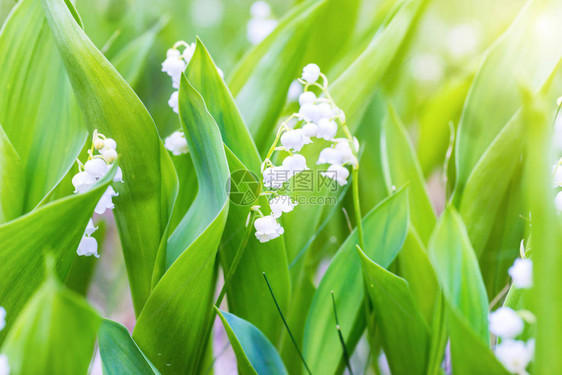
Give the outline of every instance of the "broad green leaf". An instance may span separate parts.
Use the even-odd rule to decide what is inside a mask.
[[[79,153],[86,138],[86,130],[83,124],[83,120],[63,65],[58,53],[39,0],[22,0],[16,6],[0,32],[0,64],[2,71],[0,78],[0,86],[2,90],[0,97],[0,123],[21,160],[25,175],[23,213],[32,210],[69,170]]]
[[[91,131],[97,129],[103,134],[116,140],[125,183],[115,189],[120,193],[120,205],[115,211],[116,220],[118,225],[136,313],[139,313],[151,290],[151,280],[157,257],[159,246],[169,218],[169,208],[173,193],[163,186],[164,182],[173,171],[173,165],[160,140],[153,121],[143,104],[119,74],[89,39],[76,21],[64,0],[42,0],[47,19],[88,126]]]
[[[2,127],[0,125],[0,224],[7,222],[20,216],[23,212],[25,188],[25,178],[23,166],[21,160],[6,135]]]
[[[228,286],[227,293],[230,311],[253,324],[265,334],[272,342],[276,342],[281,328],[277,310],[271,302],[267,288],[263,280],[262,273],[266,272],[276,292],[276,296],[283,309],[289,304],[290,280],[283,239],[279,239],[262,244],[255,237],[251,235],[241,261],[242,267],[237,270]],[[216,121],[222,136],[230,169],[234,177],[239,173],[252,172],[258,179],[260,174],[261,160],[256,147],[246,127],[230,92],[220,76],[212,59],[202,42],[198,40],[195,52],[187,69],[187,77],[194,87],[203,97],[210,113]],[[220,250],[222,265],[227,273],[244,234],[244,224],[248,216],[251,203],[242,206],[231,200],[229,214]],[[262,207],[268,205],[263,197],[260,203]]]
[[[10,368],[10,374],[51,374],[70,375],[87,373],[93,352],[98,328],[101,322],[101,318],[88,304],[82,297],[66,289],[56,280],[54,275],[49,275],[46,281],[30,300],[17,318],[0,351],[7,355]]]
[[[562,51],[562,24],[555,21],[562,16],[562,7],[558,1],[529,1],[510,28],[494,45],[489,51],[474,80],[464,107],[457,136],[455,149],[457,174],[455,190],[453,200],[457,207],[470,174],[489,146],[522,105],[522,100],[518,88],[518,83],[522,78],[527,82],[531,91],[536,91],[544,84],[559,61]]]
[[[364,287],[359,256],[355,247],[358,240],[355,229],[342,245],[331,262],[317,289],[309,310],[305,329],[303,347],[304,356],[313,374],[338,374],[338,367],[341,366],[343,353],[336,329],[330,291],[333,291],[337,302],[337,310],[343,336],[348,350],[352,351],[360,337],[365,325],[363,304],[364,294]],[[395,259],[404,242],[408,226],[408,206],[407,189],[402,189],[382,202],[364,217],[363,226],[365,237],[365,253],[385,268]]]
[[[267,338],[252,324],[230,313],[216,309],[227,333],[230,342],[236,355],[239,369],[241,375],[260,374],[258,375],[288,374],[281,359],[275,348]]]
[[[2,305],[9,313],[6,320],[7,328],[0,332],[0,341],[2,340],[17,316],[32,294],[43,280],[44,254],[50,252],[54,254],[58,273],[64,280],[73,261],[76,257],[76,250],[88,222],[92,215],[96,205],[115,173],[115,166],[94,188],[86,193],[73,195],[42,206],[32,212],[0,226],[0,260],[0,275],[0,299]],[[119,197],[115,197],[116,207],[120,205]]]
[[[381,151],[387,182],[390,186],[402,186],[406,184],[410,185],[410,217],[411,221],[423,243],[427,245],[436,220],[434,212],[429,197],[421,168],[404,126],[393,107],[389,104],[388,109],[388,114],[383,123],[381,142]]]
[[[390,367],[393,374],[426,374],[426,364],[429,346],[429,329],[415,301],[408,284],[405,280],[393,274],[369,259],[363,251],[359,250],[362,268],[369,297],[375,308],[378,325],[382,339],[382,345],[389,362]]]
[[[133,333],[133,337],[141,349],[158,369],[164,373],[198,374],[202,371],[207,329],[211,315],[216,277],[216,265],[215,260],[218,246],[225,225],[228,212],[228,199],[225,189],[225,182],[228,178],[228,168],[223,144],[218,127],[208,110],[203,99],[182,74],[179,93],[179,110],[180,118],[197,175],[199,190],[194,202],[168,240],[168,252],[167,263],[169,267],[155,287],[140,315]]]
[[[535,374],[554,374],[562,371],[562,358],[557,354],[562,344],[562,327],[559,319],[562,309],[561,291],[559,287],[562,276],[560,271],[562,240],[562,223],[554,207],[554,192],[552,188],[551,164],[552,160],[552,130],[548,107],[554,106],[541,96],[532,99],[530,92],[526,92],[524,99],[524,128],[527,139],[526,146],[527,155],[526,166],[528,177],[526,187],[526,193],[530,208],[533,269],[534,286],[532,290],[533,311],[537,319],[536,331]]]
[[[117,375],[127,373],[149,375],[160,374],[151,364],[143,354],[130,336],[126,328],[120,324],[110,320],[104,319],[101,324],[98,334],[99,347],[102,363],[104,375]]]
[[[496,374],[507,374],[506,370],[499,363],[490,349],[488,326],[488,300],[476,258],[461,218],[452,206],[448,206],[439,221],[429,244],[429,254],[445,299],[446,309],[446,322],[450,337],[453,370],[455,374],[473,374],[477,373]]]
[[[316,20],[325,0],[309,0],[294,9],[281,21],[277,27],[265,40],[250,51],[234,69],[229,81],[229,86],[235,97],[246,124],[254,137],[256,144],[261,151],[266,150],[277,119],[283,108],[291,82],[298,76],[303,65],[303,58],[310,40],[310,31],[316,24]]]

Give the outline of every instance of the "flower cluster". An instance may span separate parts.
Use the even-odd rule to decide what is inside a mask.
[[[247,25],[247,37],[251,44],[258,44],[263,40],[274,30],[278,23],[271,15],[271,9],[268,3],[264,1],[258,1],[253,3],[250,9],[251,18]]]
[[[523,333],[525,326],[525,321],[532,323],[534,322],[534,316],[528,311],[515,311],[509,307],[503,306],[490,314],[489,319],[490,332],[497,337],[501,338],[501,342],[495,347],[495,355],[508,371],[515,374],[522,375],[527,374],[526,368],[533,359],[534,355],[534,339],[530,339],[525,342],[516,338]],[[526,289],[532,287],[532,262],[529,258],[524,258],[524,249],[522,244],[522,257],[515,260],[514,264],[508,271],[513,281],[513,287],[520,289]]]
[[[328,91],[328,80],[316,64],[309,64],[303,68],[302,76],[298,81],[304,87],[299,97],[300,109],[281,124],[275,140],[268,153],[262,165],[262,171],[264,194],[273,196],[270,202],[271,215],[262,216],[255,220],[256,236],[262,243],[278,237],[283,233],[283,229],[277,220],[282,213],[291,212],[296,204],[288,196],[278,195],[275,190],[283,187],[284,183],[299,173],[309,169],[306,158],[299,153],[305,145],[312,143],[314,138],[329,142],[328,146],[321,151],[316,165],[328,164],[327,169],[321,174],[326,178],[332,179],[341,186],[348,183],[349,171],[345,166],[350,165],[354,168],[358,168],[357,154],[359,147],[357,139],[352,137],[345,121],[345,115],[341,109],[336,106]],[[270,159],[274,151],[283,151],[289,154],[285,157],[279,166],[274,165]],[[335,138],[340,128],[345,136],[344,138]]]
[[[88,160],[83,164],[77,159],[79,171],[72,179],[72,183],[75,189],[74,193],[83,193],[89,191],[94,184],[106,175],[113,163],[117,158],[116,143],[112,138],[108,138],[99,133],[95,130],[93,134],[92,146],[88,153]],[[95,227],[92,219],[90,219],[77,250],[78,255],[83,256],[92,256],[99,257],[97,250],[98,247],[96,239],[91,236],[98,227]],[[111,210],[115,207],[111,199],[119,194],[109,185],[108,187],[98,202],[94,210],[95,214],[103,214],[107,209]],[[118,166],[116,173],[113,179],[114,182],[123,182],[121,169]],[[93,153],[97,150],[97,154]]]

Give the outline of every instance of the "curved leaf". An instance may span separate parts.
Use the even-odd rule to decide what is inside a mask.
[[[130,373],[146,375],[154,375],[159,373],[151,364],[143,354],[130,336],[126,328],[120,324],[110,320],[104,319],[101,324],[98,334],[99,347],[103,369],[103,374],[108,375]]]
[[[261,332],[254,326],[250,323],[230,313],[217,309],[218,314],[224,326],[231,344],[235,352],[240,372],[242,375],[251,374],[259,375],[288,374],[281,359],[275,348]]]
[[[364,290],[361,272],[361,263],[355,246],[358,240],[355,229],[342,245],[330,264],[316,291],[308,313],[304,336],[303,348],[304,356],[313,374],[335,374],[342,361],[342,348],[338,336],[334,319],[331,296],[331,291],[334,292],[337,303],[337,309],[342,331],[348,350],[353,350],[365,326],[363,304]],[[363,226],[365,237],[365,253],[384,267],[388,267],[395,258],[404,243],[408,226],[408,206],[407,189],[402,189],[382,202],[363,218]]]
[[[167,225],[169,214],[169,206],[166,202],[174,194],[162,186],[166,176],[173,172],[173,165],[158,136],[154,122],[144,106],[130,87],[89,39],[76,21],[64,0],[42,0],[48,22],[90,130],[97,129],[102,133],[116,140],[125,183],[115,189],[120,193],[120,206],[115,212],[129,277],[135,310],[138,315],[151,290],[151,279],[155,265],[161,238]]]
[[[393,374],[426,374],[426,364],[429,346],[429,329],[415,301],[408,284],[405,280],[393,274],[369,259],[363,251],[359,250],[363,272],[369,297],[375,307],[378,325],[381,331],[382,345]]]
[[[169,267],[155,287],[139,317],[133,335],[135,341],[155,366],[164,373],[199,374],[203,355],[206,330],[211,316],[216,276],[215,258],[228,213],[228,204],[225,183],[228,178],[228,168],[222,140],[217,125],[207,110],[204,100],[182,74],[179,93],[179,108],[180,118],[197,175],[199,186],[199,190],[194,202],[168,240],[168,252],[167,263]]]
[[[7,222],[23,214],[25,187],[25,178],[23,166],[21,160],[6,135],[2,127],[0,125],[0,224]]]

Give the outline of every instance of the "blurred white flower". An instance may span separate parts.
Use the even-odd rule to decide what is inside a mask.
[[[302,85],[297,81],[299,80],[293,80],[290,85],[288,92],[287,98],[289,102],[293,102],[299,99],[300,96],[302,92]]]
[[[474,53],[478,45],[479,39],[479,31],[474,25],[466,23],[457,25],[450,30],[447,36],[446,42],[450,55],[456,58],[461,58]]]
[[[83,193],[89,190],[94,183],[96,182],[96,178],[92,175],[85,171],[83,171],[76,174],[72,179],[72,183],[75,188],[74,193]]]
[[[98,228],[99,227],[95,227],[92,219],[90,219],[85,230],[85,235],[87,236],[91,236]]]
[[[271,16],[271,8],[269,4],[267,2],[263,1],[256,1],[251,5],[250,9],[250,13],[253,18],[267,18]]]
[[[317,137],[318,131],[318,126],[314,123],[305,123],[307,124],[303,125],[302,129],[304,133],[307,137]]]
[[[260,43],[262,41],[276,28],[277,24],[277,20],[271,19],[261,19],[253,18],[248,21],[247,28],[247,37],[250,42],[255,45]]]
[[[495,347],[495,355],[505,368],[512,373],[519,375],[528,375],[526,369],[533,358],[534,353],[534,344],[528,345],[521,341],[511,340],[505,340]]]
[[[87,161],[84,165],[85,172],[89,173],[92,176],[97,180],[101,179],[108,171],[109,169],[108,165],[104,159],[100,158],[95,158]]]
[[[323,102],[324,103],[320,103],[317,105],[318,115],[318,120],[323,119],[331,119],[336,116],[335,115],[334,109],[330,104]]]
[[[341,156],[339,152],[333,147],[329,147],[325,148],[320,152],[317,164],[341,164]]]
[[[117,167],[117,169],[113,179],[114,182],[119,182],[123,183],[124,182],[123,179],[122,169],[119,167]]]
[[[264,186],[269,188],[278,189],[282,187],[284,182],[288,181],[290,177],[289,172],[282,167],[278,166],[269,167],[264,170],[262,174],[263,176],[263,180]]]
[[[314,93],[310,91],[306,91],[301,94],[300,95],[298,99],[300,105],[302,106],[308,103],[313,105],[317,98],[315,94]]]
[[[117,145],[115,140],[111,138],[105,138],[103,141],[103,149],[106,150],[110,149],[112,150],[116,150]]]
[[[562,211],[562,191],[561,191],[556,194],[554,202],[555,204],[555,206],[558,211]]]
[[[316,122],[318,118],[319,112],[318,108],[315,104],[311,103],[305,103],[300,107],[299,111],[299,115],[300,115],[308,122]]]
[[[414,56],[411,61],[410,65],[411,73],[415,79],[421,82],[434,83],[439,82],[442,78],[444,74],[444,65],[442,60],[439,56],[428,53],[422,53]]]
[[[166,138],[164,144],[166,149],[172,152],[173,155],[177,155],[186,154],[188,151],[188,146],[183,132],[179,131],[176,131]]]
[[[0,306],[0,331],[4,329],[6,324],[5,320],[6,316],[6,311],[4,307]]]
[[[348,169],[340,165],[336,164],[331,164],[326,171],[327,172],[322,172],[322,176],[335,180],[340,186],[344,186],[347,182],[347,178],[349,177],[349,173]]]
[[[98,214],[102,214],[108,209],[112,210],[115,207],[112,201],[112,198],[119,195],[113,188],[112,186],[108,186],[108,187],[98,202],[94,210],[94,212]]]
[[[344,165],[349,163],[354,166],[358,166],[358,161],[354,154],[352,148],[348,139],[343,138],[339,138],[335,140],[337,142],[335,146],[335,150],[337,150],[340,156],[340,164]],[[356,138],[354,138],[354,144],[355,152],[357,152],[358,147],[358,143]]]
[[[302,77],[303,80],[308,83],[312,83],[317,81],[320,75],[321,71],[318,65],[312,63],[307,65],[303,68]]]
[[[533,265],[531,260],[527,258],[523,259],[521,258],[517,258],[509,269],[508,272],[513,281],[514,286],[520,289],[524,289],[532,287],[533,283],[533,276],[532,269]]]
[[[338,128],[337,124],[335,121],[327,119],[328,118],[323,118],[318,121],[318,129],[317,136],[318,138],[322,138],[326,140],[332,140],[335,136],[337,132]]]
[[[179,91],[174,91],[171,95],[168,101],[168,105],[172,108],[175,113],[179,113],[179,105],[178,103]]]
[[[167,53],[167,57],[162,64],[162,71],[168,74],[172,78],[173,82],[177,82],[179,85],[179,80],[182,73],[185,69],[187,65],[183,59],[180,53],[177,49],[169,49]]]
[[[296,129],[292,130],[289,130],[282,134],[280,141],[283,146],[290,150],[300,151],[304,145],[312,142],[309,137],[307,137],[302,129]]]
[[[490,332],[496,336],[501,337],[505,339],[510,338],[514,338],[523,332],[524,327],[524,323],[521,317],[511,308],[504,306],[489,314],[489,326]]]
[[[299,154],[293,154],[295,155],[288,156],[284,159],[282,163],[282,167],[288,172],[291,177],[298,173],[309,169],[306,164],[306,160],[305,157]]]
[[[102,149],[101,152],[102,157],[105,162],[110,164],[114,162],[117,158],[118,154],[117,154],[116,150],[112,149]]]
[[[284,233],[284,229],[277,221],[275,217],[271,215],[268,215],[263,217],[257,218],[254,223],[254,226],[256,230],[255,234],[258,240],[262,243],[267,242],[278,237]]]
[[[273,217],[278,218],[283,214],[281,213],[287,213],[292,211],[297,204],[297,203],[293,202],[289,196],[284,195],[280,195],[271,199],[269,202]]]
[[[9,375],[10,373],[10,368],[7,356],[4,354],[0,354],[0,375]]]
[[[99,259],[99,255],[97,251],[98,245],[96,239],[92,237],[87,236],[83,236],[77,250],[77,254],[80,256],[94,256]]]

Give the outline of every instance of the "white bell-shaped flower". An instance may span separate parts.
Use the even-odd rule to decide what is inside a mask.
[[[341,139],[337,139],[337,144],[336,142],[335,148],[339,154],[341,160],[340,164],[351,164],[355,166],[358,164],[357,158],[355,156],[351,147],[349,140],[343,138],[339,138]]]
[[[306,160],[305,157],[299,154],[295,154],[285,158],[282,163],[282,168],[287,171],[290,176],[294,176],[296,174],[305,170],[309,169],[306,164]]]
[[[171,95],[168,101],[168,105],[172,108],[175,113],[179,113],[178,97],[179,93],[178,91],[174,91]]]
[[[499,361],[509,372],[519,375],[528,375],[526,369],[533,358],[534,354],[531,345],[526,345],[523,341],[509,340],[503,340],[495,349],[495,354]]]
[[[289,172],[282,167],[278,166],[273,166],[275,167],[270,167],[266,168],[263,172],[263,178],[264,186],[270,188],[277,189],[281,188],[286,181],[288,181],[291,176]]]
[[[514,338],[523,332],[524,327],[524,323],[521,317],[511,308],[504,306],[489,314],[489,326],[490,332],[496,336],[506,339],[510,338]]]
[[[302,86],[298,80],[293,80],[295,81],[292,81],[289,87],[287,98],[289,102],[293,102],[297,100],[300,96],[302,92],[303,91]]]
[[[347,178],[349,177],[349,173],[348,169],[340,165],[336,164],[331,164],[326,171],[321,173],[324,177],[330,178],[336,181],[340,186],[344,186],[347,182]]]
[[[102,150],[116,150],[117,145],[115,140],[111,138],[107,138],[103,140],[103,146]]]
[[[315,104],[311,103],[305,103],[300,107],[299,111],[299,115],[303,118],[308,122],[316,122],[318,119],[319,112],[317,107]]]
[[[290,197],[285,195],[281,195],[271,199],[269,202],[273,217],[278,218],[283,214],[281,213],[287,213],[292,211],[297,204],[297,203],[292,201]]]
[[[532,261],[527,258],[523,259],[521,258],[517,258],[509,269],[508,272],[513,281],[514,286],[520,289],[524,289],[532,287],[533,283]]]
[[[96,178],[92,175],[85,171],[83,171],[76,174],[72,179],[72,183],[75,188],[74,193],[83,193],[89,190],[94,183],[96,182]]]
[[[279,224],[274,216],[270,215],[258,218],[254,221],[254,226],[256,230],[255,234],[258,240],[262,243],[267,242],[278,237],[284,233],[284,228]]]
[[[250,13],[253,18],[267,18],[271,16],[271,8],[269,4],[267,2],[263,1],[256,1],[251,5],[250,9]]]
[[[87,161],[84,166],[85,171],[91,175],[97,180],[103,177],[108,171],[109,167],[104,159],[100,158],[95,158]]]
[[[266,38],[277,26],[278,22],[274,19],[267,19],[253,18],[248,21],[247,28],[247,37],[250,42],[255,45],[258,44]]]
[[[120,167],[117,167],[117,169],[113,179],[114,182],[119,182],[123,183],[123,176],[122,171]]]
[[[320,152],[317,164],[340,164],[341,166],[342,162],[340,152],[333,147],[328,147],[326,148],[325,148]]]
[[[318,119],[331,119],[336,116],[334,116],[334,112],[332,106],[329,104],[324,102],[317,105],[318,111]]]
[[[97,251],[98,247],[98,245],[96,239],[92,237],[86,236],[82,237],[82,238],[77,250],[77,254],[80,256],[94,256],[99,259],[99,255]]]
[[[117,154],[116,150],[112,149],[102,149],[101,152],[102,157],[104,161],[110,164],[114,162],[117,158],[118,154]]]
[[[317,81],[319,77],[321,72],[319,67],[315,64],[312,63],[307,65],[303,68],[302,77],[302,79],[308,83],[312,83]]]
[[[562,191],[561,191],[556,194],[554,202],[555,204],[555,206],[558,211],[562,211]]]
[[[112,186],[108,186],[108,187],[100,199],[96,206],[94,210],[94,212],[98,214],[102,214],[108,209],[112,210],[115,207],[112,201],[112,197],[118,196],[118,193],[114,190]]]
[[[84,234],[87,236],[91,236],[98,228],[99,227],[94,226],[93,220],[91,219],[90,219],[85,230]]]
[[[5,354],[0,354],[0,375],[9,375],[11,370],[9,365],[8,358]]]
[[[317,136],[318,138],[322,138],[326,140],[332,140],[336,134],[338,129],[337,123],[335,121],[322,118],[318,123],[318,131]]]
[[[302,128],[303,131],[305,135],[306,136],[310,138],[311,137],[317,137],[318,131],[318,126],[314,123],[309,122],[311,123],[306,123]]]
[[[181,57],[179,51],[175,50],[168,50],[167,57],[162,64],[162,71],[166,73],[171,77],[176,77],[180,76],[185,69],[186,65],[185,61]],[[177,52],[170,52],[175,51]]]
[[[188,152],[188,146],[183,132],[179,131],[176,131],[165,139],[165,148],[172,152],[173,155],[177,155],[184,154]]]
[[[289,150],[300,151],[305,144],[311,143],[310,137],[307,137],[302,129],[296,129],[294,130],[289,130],[282,134],[281,139],[281,144]]]
[[[6,324],[5,320],[6,316],[6,311],[4,307],[0,306],[0,331],[3,330]]]
[[[308,91],[307,91],[300,94],[299,99],[299,105],[302,106],[306,104],[314,104],[314,103],[317,99],[317,98],[314,92]]]

